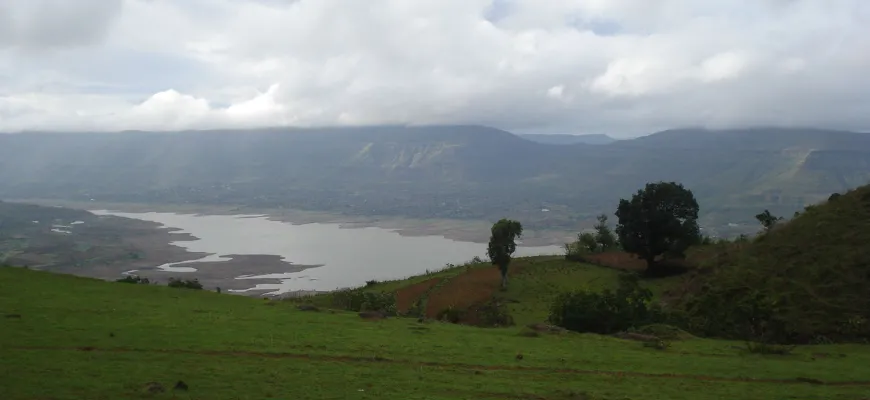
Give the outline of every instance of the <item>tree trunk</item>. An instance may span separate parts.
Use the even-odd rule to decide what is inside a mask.
[[[507,285],[507,275],[506,273],[502,273],[501,276],[502,277],[501,286],[504,289],[506,289]]]

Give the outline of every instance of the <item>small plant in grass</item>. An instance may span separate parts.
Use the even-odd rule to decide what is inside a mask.
[[[671,343],[668,341],[660,338],[656,338],[658,339],[654,340],[643,342],[643,347],[651,348],[659,350],[665,350],[671,347]]]
[[[182,288],[198,290],[204,289],[202,285],[196,278],[192,279],[169,278],[168,287],[178,288]]]
[[[746,348],[748,352],[757,354],[772,355],[790,355],[796,346],[792,345],[781,345],[762,342],[750,342],[746,342]]]
[[[150,284],[150,282],[148,278],[143,278],[137,275],[128,275],[123,278],[118,279],[114,282],[126,283],[137,284]]]

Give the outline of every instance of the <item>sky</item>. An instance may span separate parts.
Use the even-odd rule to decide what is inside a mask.
[[[805,126],[870,131],[870,0],[167,0],[1,0],[0,5],[0,131],[56,130],[77,131],[162,130],[382,124],[482,124],[521,133],[609,134],[616,137],[629,137],[677,127]]]

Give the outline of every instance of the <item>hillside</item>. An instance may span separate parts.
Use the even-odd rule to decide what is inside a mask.
[[[71,133],[33,133],[0,135],[0,198],[33,198],[151,203],[242,205],[253,208],[284,207],[333,212],[340,214],[488,220],[509,216],[523,221],[530,229],[553,228],[576,230],[589,224],[596,213],[612,212],[618,201],[649,181],[668,180],[680,181],[695,192],[702,205],[702,224],[722,235],[756,230],[752,215],[766,208],[779,215],[788,215],[835,192],[870,182],[870,134],[816,130],[753,129],[728,131],[684,130],[668,131],[633,140],[622,140],[605,146],[577,145],[554,146],[530,141],[504,131],[476,126],[378,127],[175,132]],[[746,223],[744,227],[729,227],[728,223]]]
[[[289,303],[146,285],[120,284],[14,268],[0,268],[0,325],[0,389],[4,400],[107,398],[253,399],[320,398],[398,399],[569,399],[696,400],[734,398],[858,399],[867,394],[870,353],[865,347],[836,345],[803,347],[787,359],[744,354],[739,343],[696,339],[675,342],[667,351],[647,348],[637,342],[596,335],[542,334],[537,337],[520,336],[518,328],[484,329],[433,322],[419,323],[412,319],[363,320],[353,313],[302,312]],[[172,389],[181,380],[187,389]]]
[[[781,224],[749,243],[713,247],[707,266],[708,272],[697,277],[688,288],[689,293],[698,297],[684,296],[699,314],[709,313],[711,317],[703,322],[712,332],[745,317],[736,308],[752,305],[759,320],[765,321],[769,336],[799,342],[870,338],[870,256],[867,245],[870,241],[870,184],[849,192],[827,202],[811,207],[799,216]]]

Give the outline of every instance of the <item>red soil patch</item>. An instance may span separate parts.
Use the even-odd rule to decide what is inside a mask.
[[[400,289],[396,293],[396,305],[397,311],[404,313],[408,311],[414,304],[418,300],[424,295],[433,287],[443,280],[441,277],[436,277]]]
[[[430,294],[425,312],[427,318],[435,318],[439,312],[450,307],[464,310],[474,305],[489,300],[499,287],[501,278],[500,273],[496,267],[475,269],[455,277],[436,291]]]
[[[479,305],[484,304],[490,300],[501,285],[501,274],[496,266],[474,269],[455,277],[436,291],[429,295],[425,314],[427,318],[435,318],[439,312],[452,306],[456,309],[467,310]],[[521,270],[520,266],[512,265],[509,269],[508,276],[513,276]]]

